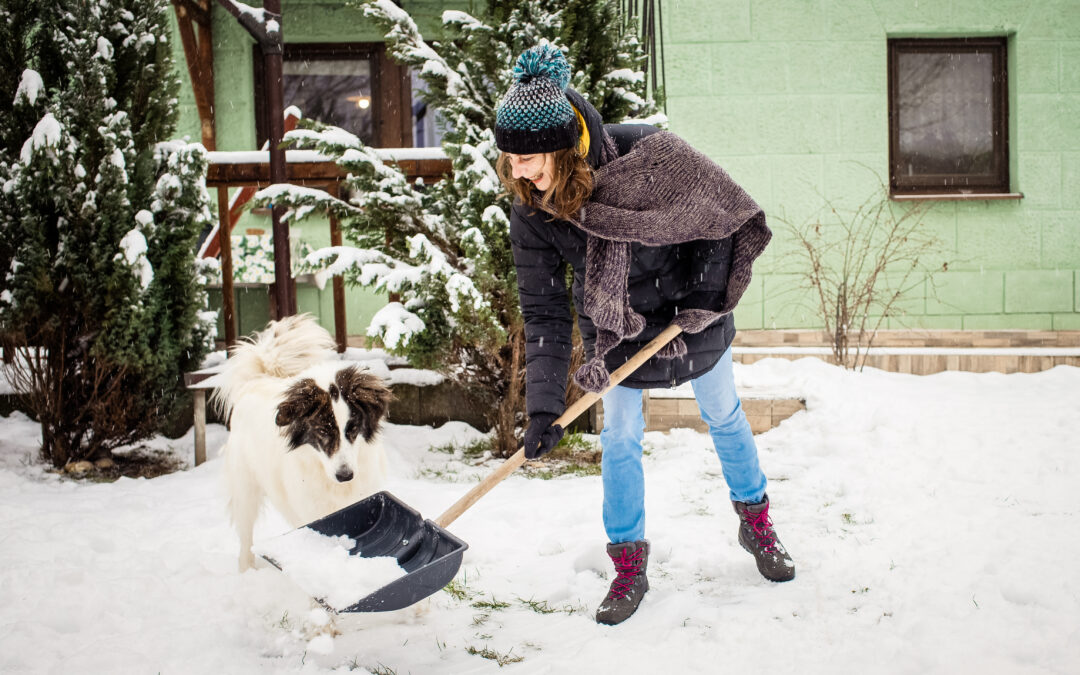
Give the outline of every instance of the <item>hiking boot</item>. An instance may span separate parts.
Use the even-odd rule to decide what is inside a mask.
[[[649,544],[646,540],[607,545],[607,552],[614,564],[617,577],[612,581],[607,595],[596,612],[596,621],[601,624],[616,625],[626,620],[635,612],[649,587],[646,571],[649,552]]]
[[[754,556],[759,572],[770,581],[781,582],[793,579],[795,575],[795,567],[791,558],[777,537],[768,514],[769,502],[766,494],[760,503],[755,504],[733,501],[734,509],[740,518],[739,541],[742,547]]]

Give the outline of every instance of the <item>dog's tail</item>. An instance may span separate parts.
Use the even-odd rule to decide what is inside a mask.
[[[334,338],[309,314],[300,314],[272,322],[252,340],[247,340],[234,346],[220,376],[220,383],[212,397],[212,404],[218,408],[227,420],[241,389],[252,380],[262,377],[285,378],[292,377],[311,365],[322,361],[329,357],[336,344]]]

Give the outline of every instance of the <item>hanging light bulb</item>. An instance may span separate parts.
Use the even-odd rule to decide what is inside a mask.
[[[362,94],[359,95],[346,97],[349,102],[355,102],[357,108],[367,110],[370,106],[371,102],[371,98]]]

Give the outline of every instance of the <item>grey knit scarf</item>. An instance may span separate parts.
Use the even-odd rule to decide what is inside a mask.
[[[762,210],[725,170],[677,136],[668,132],[657,132],[638,141],[625,156],[615,157],[613,141],[604,133],[603,164],[594,171],[594,192],[574,223],[588,234],[583,308],[597,328],[595,355],[575,373],[574,379],[585,391],[602,392],[611,380],[604,362],[604,356],[624,339],[636,337],[645,328],[645,319],[630,307],[628,284],[632,242],[653,246],[678,244],[699,240],[716,240],[732,237],[733,253],[724,299],[721,306],[681,309],[672,321],[688,333],[698,333],[734,309],[750,282],[752,262],[760,255],[772,237]],[[677,358],[686,355],[686,345],[679,336],[656,355],[662,358]]]

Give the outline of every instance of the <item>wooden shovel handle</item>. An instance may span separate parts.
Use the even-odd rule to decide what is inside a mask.
[[[683,331],[679,326],[672,324],[642,348],[619,368],[610,374],[610,383],[601,393],[588,392],[569,407],[553,424],[566,427],[615,386],[635,371],[669,342]],[[448,509],[434,522],[444,528],[448,526],[496,485],[522,465],[526,459],[523,446]]]

